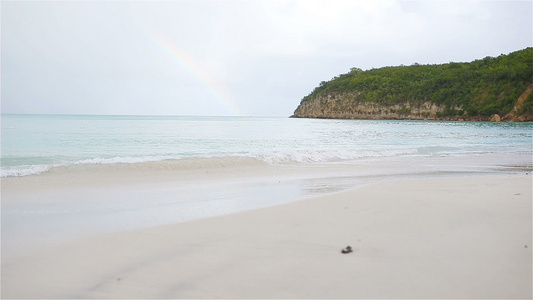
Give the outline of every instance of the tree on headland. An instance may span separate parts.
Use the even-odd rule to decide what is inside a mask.
[[[302,99],[302,103],[321,96],[333,93],[350,93],[357,92],[357,101],[366,101],[384,105],[392,105],[405,103],[418,104],[429,101],[445,108],[438,116],[476,116],[487,117],[495,114],[504,115],[513,110],[518,99],[533,82],[533,48],[526,49],[495,57],[487,57],[468,63],[451,62],[446,64],[432,65],[423,65],[416,63],[409,66],[384,67],[364,71],[358,68],[351,68],[349,72],[335,77],[329,81],[323,81],[308,95]],[[533,93],[530,93],[521,105],[519,114],[533,114]]]

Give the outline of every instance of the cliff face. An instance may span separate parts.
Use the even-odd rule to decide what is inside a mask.
[[[398,119],[421,120],[449,120],[458,119],[455,117],[446,117],[440,115],[445,113],[446,108],[430,101],[418,102],[409,102],[393,105],[385,105],[373,102],[358,100],[359,92],[345,93],[334,93],[336,92],[310,99],[301,103],[295,111],[292,117],[301,118],[321,118],[344,119]],[[454,110],[461,111],[461,107],[454,107]]]
[[[533,121],[533,115],[530,113],[520,113],[521,108],[524,101],[533,91],[533,85],[530,85],[518,99],[512,111],[502,117],[498,115],[486,116],[469,116],[465,114],[462,107],[456,106],[451,108],[428,101],[414,101],[391,105],[387,105],[369,101],[362,101],[358,99],[360,92],[351,92],[343,93],[333,92],[302,101],[291,117],[296,118],[316,118],[339,119],[368,119],[415,120],[445,120],[468,121],[517,121],[521,122]]]
[[[528,121],[526,122],[533,121],[533,114],[530,112],[523,112],[523,107],[526,100],[530,97],[533,92],[533,84],[530,84],[517,100],[512,110],[503,117],[503,121],[519,122]]]

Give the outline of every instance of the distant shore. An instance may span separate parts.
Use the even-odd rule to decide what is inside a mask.
[[[488,57],[467,63],[452,63],[436,65],[426,65],[414,64],[409,66],[386,67],[364,71],[357,68],[351,68],[350,72],[336,76],[330,81],[323,81],[308,95],[304,97],[294,112],[293,117],[340,119],[403,120],[437,120],[458,121],[529,122],[533,121],[533,104],[531,96],[533,92],[531,55],[533,51],[530,47],[494,58]]]
[[[282,205],[167,226],[87,236],[63,243],[31,249],[2,256],[2,298],[257,298],[531,298],[532,233],[531,228],[531,175],[504,175],[466,178],[438,178],[391,181],[368,185],[355,189]],[[341,255],[341,249],[350,245],[355,252]]]
[[[501,115],[496,114],[489,116],[477,116],[467,117],[463,116],[455,117],[440,117],[434,116],[432,117],[416,115],[403,115],[399,114],[389,115],[385,115],[369,113],[363,114],[353,114],[338,112],[334,113],[330,113],[326,115],[316,115],[312,114],[306,115],[292,115],[288,118],[326,119],[345,120],[388,120],[411,121],[443,121],[466,122],[507,122],[511,123],[516,122],[521,122],[528,123],[533,121],[529,119],[525,119],[513,120],[508,118],[504,119]]]

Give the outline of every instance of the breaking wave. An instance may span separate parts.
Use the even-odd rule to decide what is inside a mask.
[[[137,157],[120,157],[81,159],[75,161],[67,162],[63,161],[58,163],[48,164],[33,164],[10,166],[2,166],[1,173],[1,178],[10,177],[18,177],[41,174],[57,168],[66,167],[94,167],[100,165],[112,166],[113,165],[130,165],[139,170],[140,165],[147,166],[152,169],[180,169],[211,168],[224,167],[242,164],[262,163],[270,165],[332,163],[348,163],[351,161],[369,158],[389,157],[415,154],[416,150],[361,151],[357,152],[343,151],[301,151],[295,150],[293,151],[275,151],[271,152],[263,151],[248,153],[221,155],[187,156],[159,156]]]

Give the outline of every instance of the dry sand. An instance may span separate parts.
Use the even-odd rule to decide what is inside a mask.
[[[69,242],[2,256],[2,298],[410,298],[532,298],[532,176],[510,176],[420,179],[378,183],[351,190],[267,208],[161,227],[84,237]],[[341,249],[349,245],[354,249],[353,253],[341,254]]]

